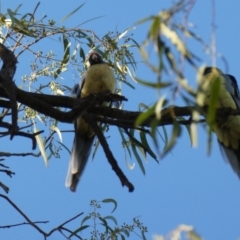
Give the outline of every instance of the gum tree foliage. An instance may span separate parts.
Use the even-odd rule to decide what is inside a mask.
[[[42,157],[47,165],[49,159],[60,156],[62,150],[69,151],[62,141],[62,129],[58,123],[63,122],[71,123],[81,114],[89,121],[98,138],[94,151],[95,155],[100,144],[104,148],[105,154],[124,187],[128,187],[129,191],[134,191],[133,183],[129,182],[118,166],[104,137],[103,132],[108,130],[109,126],[118,128],[125,151],[137,161],[143,174],[146,170],[143,164],[144,159],[148,154],[157,163],[159,158],[163,158],[174,146],[183,128],[186,128],[193,145],[197,145],[197,123],[206,121],[201,117],[201,88],[192,88],[183,70],[185,64],[196,71],[197,79],[201,79],[202,68],[198,69],[197,64],[198,59],[191,50],[187,48],[186,42],[188,38],[204,46],[202,39],[187,28],[187,17],[195,1],[180,1],[171,8],[160,12],[156,15],[140,20],[137,25],[149,22],[150,26],[147,37],[143,43],[139,44],[133,35],[135,28],[130,28],[123,32],[107,32],[103,37],[99,37],[93,30],[78,28],[64,28],[64,21],[84,6],[82,5],[62,19],[61,23],[56,24],[54,20],[44,17],[39,20],[36,16],[38,5],[31,13],[25,13],[20,6],[14,10],[9,10],[0,16],[2,51],[6,51],[4,46],[12,52],[18,61],[17,68],[26,63],[21,61],[22,57],[30,59],[31,72],[23,76],[14,75],[19,85],[11,91],[2,82],[7,81],[4,74],[0,74],[1,85],[0,94],[1,98],[0,105],[2,109],[0,126],[2,130],[0,136],[9,140],[9,135],[13,138],[18,135],[29,138],[33,143],[33,149],[38,145],[40,151],[35,149],[31,152],[1,152],[0,173],[13,176],[14,172],[3,162],[5,157],[27,156]],[[80,100],[69,98],[71,86],[66,85],[61,79],[65,71],[72,71],[77,82],[87,68],[86,61],[89,51],[98,51],[113,69],[118,82],[117,95],[90,96],[86,99]],[[83,218],[81,227],[76,230],[69,230],[65,226],[72,218],[48,233],[44,232],[33,222],[5,195],[1,193],[1,197],[8,201],[25,219],[28,223],[38,230],[46,238],[55,231],[60,231],[66,234],[78,236],[79,232],[87,231],[89,227],[88,222],[95,218],[101,223],[104,229],[98,229],[96,223],[92,235],[92,239],[125,239],[130,233],[135,232],[145,240],[146,227],[135,217],[132,224],[118,226],[116,218],[111,215],[103,217],[96,211],[101,203],[113,203],[117,208],[117,202],[112,199],[106,199],[101,202],[91,201],[93,212]],[[154,88],[161,97],[166,90],[171,93],[169,98],[159,97],[156,102],[149,106],[139,101],[139,109],[122,110],[122,102],[125,98],[121,97],[122,87],[133,87],[132,82],[126,79],[131,79],[147,87]],[[138,64],[134,58],[139,51],[146,68],[150,68],[157,78],[154,82],[134,75]],[[189,239],[200,239],[189,226],[181,226],[175,230],[180,237],[182,232],[186,232]],[[207,118],[210,125],[208,133],[209,143],[211,138],[211,124],[215,118],[214,98]],[[117,108],[99,107],[94,104],[100,99],[115,101]],[[172,101],[180,97],[185,104],[185,107],[169,106]],[[154,49],[158,62],[151,62],[148,55],[148,48]],[[61,49],[51,45],[50,38],[62,43]],[[6,193],[10,188],[0,181],[1,190]],[[14,125],[14,105],[17,110],[17,129]],[[150,139],[155,143],[153,149],[148,143]],[[101,129],[96,125],[96,121],[102,121]],[[7,66],[8,60],[0,54],[3,61]],[[165,239],[159,235],[155,239]],[[50,47],[42,47],[47,43]],[[160,142],[165,144],[160,148]],[[177,19],[184,19],[183,23]]]

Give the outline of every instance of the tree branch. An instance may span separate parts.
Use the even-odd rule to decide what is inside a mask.
[[[82,215],[83,213],[78,214],[72,218],[59,225],[58,227],[54,228],[50,231],[47,233],[45,232],[35,224],[40,223],[46,223],[49,221],[44,221],[38,222],[40,221],[35,222],[31,221],[21,210],[22,209],[19,209],[17,205],[11,201],[8,197],[2,194],[0,194],[0,197],[4,198],[23,218],[28,222],[23,224],[28,224],[32,226],[40,233],[45,237],[45,239],[50,236],[50,235],[56,231],[59,231],[64,230],[72,233],[73,232],[65,228],[63,228],[63,226],[70,222],[74,220],[78,217]],[[9,225],[7,226],[8,228],[18,226],[22,224],[16,224],[14,225]],[[0,226],[0,228],[6,228],[6,226]],[[74,235],[76,236],[80,239],[81,239],[78,235]],[[1,181],[0,183],[1,185]]]
[[[114,171],[119,178],[122,184],[122,186],[124,186],[128,187],[130,193],[134,191],[134,187],[132,183],[128,180],[122,171],[119,167],[117,162],[112,153],[104,136],[102,131],[98,125],[94,120],[92,120],[91,116],[87,115],[84,115],[83,117],[88,123],[91,127],[97,136],[100,143],[111,166]]]
[[[8,49],[2,44],[0,42],[0,58],[2,59],[3,63],[2,69],[0,71],[0,80],[1,86],[5,91],[7,94],[10,101],[10,105],[12,110],[12,123],[10,131],[11,132],[10,137],[11,140],[18,129],[17,123],[18,115],[17,106],[16,95],[16,91],[15,91],[17,87],[13,81],[13,77],[15,73],[16,69],[17,60],[13,53],[13,52]]]

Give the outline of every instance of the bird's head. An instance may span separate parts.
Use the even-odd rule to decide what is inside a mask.
[[[95,64],[104,63],[104,62],[101,56],[98,52],[91,52],[88,58],[88,59],[90,66],[94,65]]]
[[[217,74],[215,75],[222,74],[222,71],[219,69],[215,67],[207,67],[204,69],[203,76],[204,76],[210,73]]]

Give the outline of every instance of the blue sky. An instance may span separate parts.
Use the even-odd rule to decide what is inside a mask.
[[[9,196],[33,221],[50,220],[49,224],[39,226],[46,231],[50,230],[80,212],[87,214],[90,210],[89,203],[91,199],[101,200],[107,198],[113,198],[119,203],[115,215],[119,223],[131,222],[132,218],[139,216],[141,221],[148,227],[147,239],[151,239],[153,234],[161,234],[165,235],[180,224],[193,225],[200,234],[206,239],[216,240],[223,239],[238,239],[240,235],[240,181],[223,159],[215,138],[210,157],[206,153],[206,144],[207,138],[202,127],[199,127],[199,145],[196,149],[191,147],[187,132],[183,131],[182,135],[173,151],[157,164],[151,157],[145,165],[146,173],[144,177],[136,163],[134,170],[128,170],[125,161],[125,157],[117,131],[113,132],[108,140],[109,144],[121,167],[129,179],[135,186],[135,190],[132,194],[122,187],[107,161],[100,147],[94,161],[89,161],[83,177],[76,193],[71,193],[64,185],[68,166],[69,154],[63,150],[60,159],[51,159],[47,169],[42,159],[29,157],[23,158],[11,157],[5,161],[17,174],[11,179],[1,173],[1,180],[11,188]],[[67,27],[73,27],[91,18],[98,16],[104,16],[81,27],[87,29],[93,29],[98,35],[103,35],[110,30],[123,30],[134,25],[140,19],[155,14],[171,5],[170,1],[166,0],[162,1],[137,1],[89,0],[82,9],[65,23]],[[230,73],[240,80],[239,66],[240,60],[240,35],[237,29],[240,18],[239,10],[240,4],[236,1],[229,1],[217,0],[216,5],[216,40],[217,52],[227,59]],[[211,36],[211,1],[202,0],[196,3],[189,17],[189,21],[194,24],[194,31],[200,35],[206,43],[210,44]],[[46,15],[58,22],[67,14],[80,5],[81,1],[50,1],[42,0],[38,12],[39,16]],[[123,93],[130,101],[124,105],[126,110],[137,110],[139,102],[151,103],[157,100],[157,93],[153,90],[144,88],[138,84],[134,83],[136,91],[125,87]],[[42,239],[41,235],[35,230],[28,226],[0,230],[0,238],[9,240],[22,239]],[[4,199],[0,199],[0,225],[20,223],[24,221],[9,205]],[[7,138],[0,138],[2,151],[19,151],[23,148],[30,152],[30,143],[17,136],[11,143]],[[7,8],[14,10],[22,2],[21,13],[32,11],[38,1],[11,1],[1,0],[1,9],[4,14]],[[201,59],[199,66],[203,64],[211,65],[211,57],[205,54],[201,45],[193,45],[190,39],[189,46]],[[139,64],[137,71],[137,76],[151,81],[155,80],[154,76],[144,65]],[[133,37],[140,43],[144,40],[147,34],[148,25],[137,26]],[[19,61],[17,72],[15,75],[16,83],[20,82],[21,76],[30,73],[29,65]],[[71,69],[68,74],[64,76],[63,84],[72,85],[78,80],[72,78]],[[73,139],[73,134],[63,134],[63,141],[70,149]],[[192,70],[186,68],[186,74],[194,85],[195,77]],[[225,71],[225,66],[219,57],[216,65]],[[111,207],[107,206],[103,209],[104,214],[110,214]],[[76,220],[71,226],[76,228],[81,220]],[[56,234],[48,239],[59,239],[60,235]],[[63,128],[73,129],[68,125]],[[134,234],[130,239],[137,239]],[[48,47],[55,43],[50,41]],[[30,58],[25,61],[30,63]],[[136,162],[132,158],[131,163]]]

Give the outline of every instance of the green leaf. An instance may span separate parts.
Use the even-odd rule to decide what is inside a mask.
[[[152,24],[150,28],[149,37],[152,39],[154,39],[158,36],[159,32],[159,26],[161,22],[161,18],[158,16],[156,17],[154,17]]]
[[[151,17],[147,17],[141,20],[140,20],[135,24],[142,24],[146,22],[155,18],[154,16],[149,16]]]
[[[61,62],[60,66],[56,71],[54,74],[54,78],[56,79],[66,66],[70,58],[70,48],[71,42],[69,42],[67,37],[66,37],[64,33],[63,36],[63,41],[64,51],[63,58]]]
[[[109,219],[112,220],[117,226],[117,222],[116,218],[115,218],[112,216],[108,216],[104,217],[105,221],[107,218],[107,220]]]
[[[85,2],[82,4],[70,13],[61,19],[60,23],[61,21],[61,23],[65,21],[75,13],[81,8],[83,8],[81,7],[85,5]]]
[[[97,151],[100,144],[99,140],[97,140],[93,151],[92,158],[93,160],[95,156]]]
[[[133,163],[133,165],[130,164],[127,158],[126,153],[126,148],[129,155],[131,159],[132,158],[131,153],[128,142],[124,136],[123,132],[125,132],[120,128],[118,126],[118,129],[120,133],[120,135],[122,139],[122,144],[124,148],[125,156],[126,163],[129,169],[131,170],[135,167],[135,163]]]
[[[95,17],[90,19],[83,22],[76,27],[78,27],[82,26],[82,25],[94,20],[104,17],[105,16],[97,16],[99,17]]]
[[[161,135],[160,132],[158,132],[161,138],[165,144],[163,149],[166,149],[168,142],[168,138],[167,131],[165,126],[162,126],[162,128],[164,136]]]
[[[73,236],[77,234],[79,232],[80,232],[89,227],[89,225],[84,225],[86,226],[82,226],[73,232],[72,232],[68,238],[69,239]]]
[[[117,79],[121,82],[122,82],[127,85],[133,89],[135,89],[135,87],[131,84],[128,82],[121,79]]]
[[[44,160],[46,166],[48,166],[48,158],[45,150],[45,146],[42,139],[41,134],[39,134],[35,136],[36,140],[40,150],[42,156]],[[34,133],[38,132],[38,130],[36,126],[35,122],[33,122],[33,131]]]
[[[145,170],[141,159],[138,153],[137,154],[136,146],[133,142],[131,146],[132,148],[132,150],[137,161],[143,174],[145,175]]]
[[[196,130],[193,126],[193,129],[192,128],[192,126],[193,124],[189,125],[184,125],[186,128],[190,138],[190,142],[192,146],[195,141],[196,137],[196,131],[193,131],[194,128],[194,130]],[[187,120],[183,117],[179,116],[178,118],[177,116],[177,120],[183,121]]]
[[[141,143],[142,143],[145,148],[146,148],[149,155],[158,162],[157,158],[153,151],[152,150],[149,145],[146,137],[146,133],[143,131],[141,131],[140,134]]]
[[[122,129],[118,127],[119,132],[122,139],[123,144],[124,143],[127,143],[127,141],[125,137],[124,136]],[[123,145],[126,147],[130,157],[131,157],[131,152],[128,145],[126,144]]]
[[[15,10],[14,9],[14,14],[17,14],[18,10],[21,8],[22,4],[20,4],[20,6],[19,4]]]
[[[160,30],[163,35],[171,41],[174,46],[176,46],[177,50],[184,56],[188,58],[192,57],[191,56],[184,44],[178,35],[176,31],[174,31],[167,26],[164,22],[161,22],[160,26]]]
[[[111,213],[112,213],[116,210],[117,206],[117,202],[113,199],[110,198],[102,200],[103,203],[113,203],[114,204],[114,208]]]
[[[140,48],[140,45],[132,38],[130,38],[131,42],[132,40],[134,44],[139,48]]]
[[[187,236],[189,240],[202,240],[203,238],[197,233],[193,230],[187,232]]]
[[[146,162],[148,162],[147,159],[146,150],[142,147],[138,145],[136,145],[137,149],[141,152]]]
[[[80,225],[82,226],[84,222],[88,221],[88,220],[92,218],[89,216],[87,216],[82,219],[84,220],[82,220]]]
[[[159,121],[156,119],[155,119],[151,122],[150,127],[151,125],[151,136],[153,140],[155,146],[158,150],[158,142],[156,136],[156,134],[158,126]]]
[[[98,148],[100,144],[99,140],[97,139],[94,149],[92,156],[92,158],[93,160],[95,156]],[[102,132],[105,132],[108,126],[108,124],[101,124]]]
[[[181,128],[179,124],[178,125],[177,121],[175,121],[172,128],[172,134],[170,140],[167,145],[166,148],[165,148],[163,153],[162,156],[163,157],[171,150],[176,143],[177,138],[179,137],[181,132]]]
[[[153,115],[154,115],[155,111],[155,106],[157,105],[154,105],[145,112],[141,113],[137,118],[135,124],[135,126],[138,126],[144,123],[147,119]]]
[[[163,107],[166,103],[166,98],[165,96],[161,96],[161,98],[157,101],[155,109],[155,115],[157,120],[160,120],[161,118],[161,116],[162,112],[161,112]]]
[[[76,45],[72,54],[72,55],[71,59],[76,60],[76,55],[78,51],[78,50],[80,47],[80,43],[76,44]]]
[[[198,111],[194,110],[193,112],[192,110],[192,121],[193,121],[190,126],[190,135],[191,143],[193,147],[196,147],[198,142],[198,138],[197,123],[195,122],[198,122],[200,118],[200,113]]]
[[[173,84],[170,82],[161,82],[153,83],[143,80],[139,78],[135,78],[135,79],[137,82],[142,84],[146,86],[158,89],[165,88],[170,86]]]
[[[125,68],[127,69],[128,74],[133,81],[136,82],[137,82],[135,78],[132,74],[128,66],[126,64]]]
[[[59,138],[62,144],[62,135],[59,128],[55,126],[52,126],[49,128],[57,133]]]
[[[108,223],[107,222],[104,218],[100,217],[98,217],[100,218],[98,219],[102,221],[104,226],[107,227],[108,227]],[[106,231],[107,233],[107,230]]]
[[[7,9],[8,14],[12,22],[12,28],[16,31],[23,34],[31,37],[35,37],[34,33],[30,31],[29,31],[28,27],[16,18],[14,17],[15,13],[14,13],[9,9]]]
[[[69,152],[69,154],[71,154],[71,150],[70,152],[69,148],[67,148],[67,146],[62,143],[58,141],[55,142],[57,142]]]
[[[80,56],[83,60],[84,63],[86,60],[85,54],[83,49],[80,47],[80,52],[79,50]]]
[[[115,39],[115,42],[119,41],[119,40],[125,36],[128,32],[128,31],[136,29],[134,28],[136,27],[132,27],[128,28]]]
[[[120,235],[122,240],[125,240],[125,238],[121,233]]]

